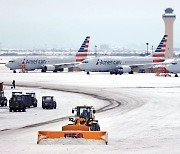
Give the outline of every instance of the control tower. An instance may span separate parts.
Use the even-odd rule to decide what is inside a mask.
[[[165,35],[167,35],[167,42],[165,50],[165,58],[172,58],[174,53],[173,52],[173,25],[176,18],[176,15],[174,14],[173,13],[174,10],[171,8],[167,8],[166,7],[165,12],[162,16],[163,19],[165,24]]]

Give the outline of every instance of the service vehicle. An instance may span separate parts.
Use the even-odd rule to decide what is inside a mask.
[[[56,109],[56,101],[55,101],[53,96],[42,96],[42,108],[45,109]]]
[[[86,106],[80,106],[74,107],[76,108],[72,110],[72,113],[75,113],[75,118],[69,118],[69,121],[74,122],[71,124],[69,124],[62,127],[62,131],[39,131],[38,133],[38,137],[37,144],[39,144],[42,140],[55,139],[59,139],[64,138],[62,139],[70,138],[79,139],[79,138],[96,140],[103,141],[107,144],[108,142],[108,133],[105,131],[100,131],[100,127],[98,123],[98,120],[95,120],[95,116],[94,115],[96,111],[95,110],[93,106],[88,106],[84,105]]]

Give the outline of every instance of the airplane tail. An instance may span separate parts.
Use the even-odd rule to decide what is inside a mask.
[[[165,57],[165,50],[167,42],[167,39],[168,35],[164,35],[161,41],[155,51],[152,55],[153,57],[157,57],[158,58],[159,56],[159,59],[153,60],[153,62],[163,62]]]
[[[83,43],[78,51],[76,55],[76,62],[81,62],[86,59],[89,45],[90,36],[87,36]]]

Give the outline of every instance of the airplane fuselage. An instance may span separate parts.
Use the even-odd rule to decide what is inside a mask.
[[[180,73],[180,60],[176,60],[174,61],[168,65],[167,64],[166,68],[170,73],[174,73],[175,74]]]
[[[9,61],[6,65],[6,67],[10,68],[12,70],[21,69],[23,63],[25,64],[26,70],[30,70],[41,69],[43,66],[51,64],[51,65],[60,63],[75,62],[75,57],[71,56],[67,56],[59,58],[53,57],[43,57],[45,56],[40,57],[36,57],[32,56],[34,57],[19,58],[13,59]]]
[[[141,64],[145,64],[152,63],[154,59],[153,57],[97,57],[89,59],[83,61],[78,67],[82,70],[91,72],[96,71],[98,72],[103,71],[101,72],[113,70],[117,68],[119,66],[123,66],[128,65],[128,66],[136,64],[136,65]]]

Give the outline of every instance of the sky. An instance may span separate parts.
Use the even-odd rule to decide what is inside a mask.
[[[107,44],[113,47],[117,47],[135,49],[146,49],[146,43],[148,42],[150,46],[156,47],[159,43],[165,31],[164,23],[162,17],[165,9],[169,7],[173,7],[176,18],[174,25],[174,47],[180,47],[180,0],[0,0],[0,48],[32,49],[37,48],[79,48],[87,35],[91,36],[90,47],[92,50],[96,44],[98,47],[102,44]]]

